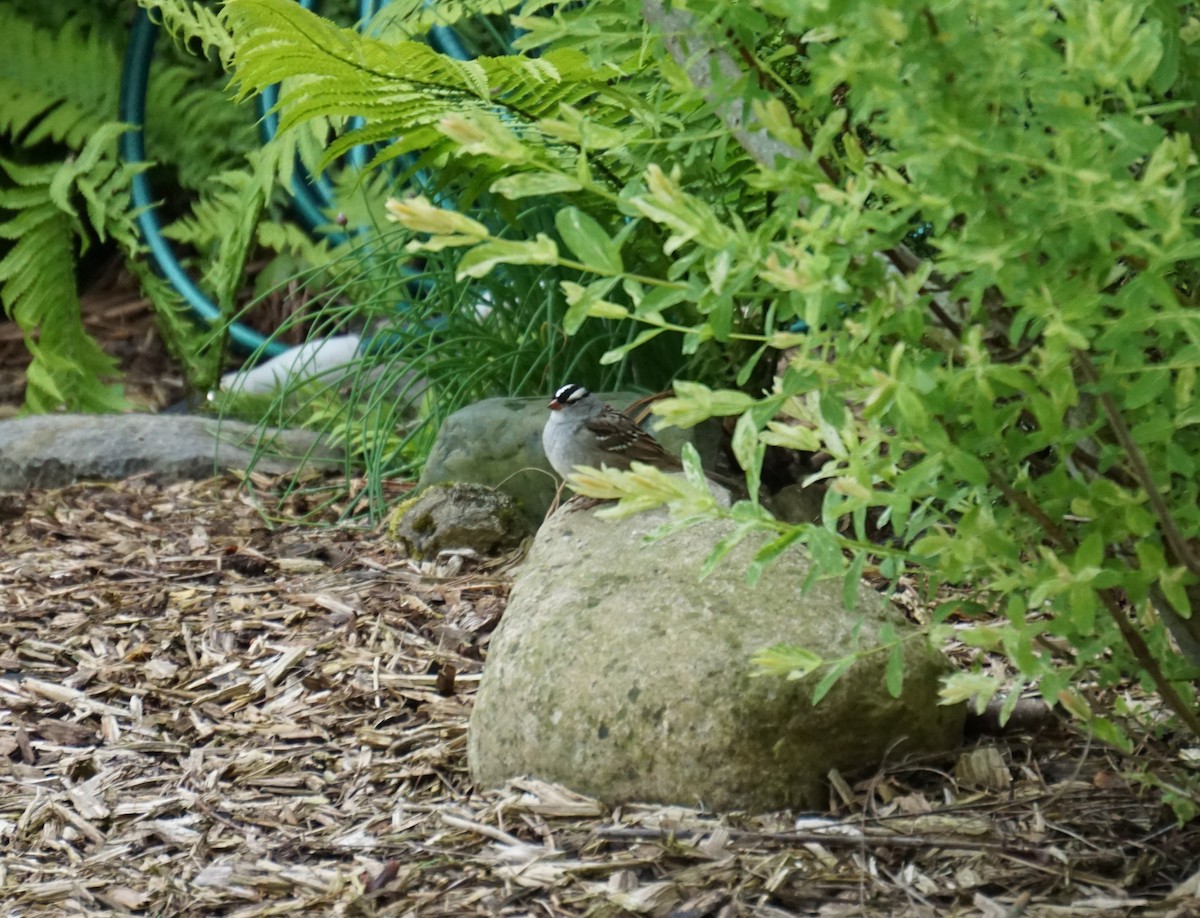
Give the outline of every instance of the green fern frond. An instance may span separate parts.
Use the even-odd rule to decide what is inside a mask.
[[[271,170],[267,175],[268,180],[282,187],[289,187],[295,177],[295,170],[298,163],[303,164],[311,175],[320,174],[329,136],[342,129],[345,119],[316,117],[305,124],[302,129],[277,133],[268,144],[264,145],[256,154],[265,158],[264,165],[269,161]]]
[[[0,32],[4,37],[4,52],[0,56],[0,94],[6,101],[0,108],[0,133],[25,147],[47,140],[61,142],[75,149],[81,148],[94,131],[117,116],[121,63],[120,53],[103,34],[70,22],[57,32],[42,28],[10,8],[0,7]]]
[[[160,275],[156,274],[146,260],[130,260],[129,265],[145,294],[154,304],[155,321],[160,330],[162,339],[186,379],[202,392],[214,388],[221,373],[222,348],[209,327],[198,324],[190,309],[177,290]]]
[[[472,17],[504,14],[521,5],[521,0],[445,0],[432,4],[424,0],[393,0],[387,4],[372,18],[368,32],[385,39],[419,39],[436,26],[452,26]]]
[[[252,106],[235,103],[222,72],[211,64],[187,55],[187,51],[161,42],[159,51],[152,64],[148,78],[145,127],[147,157],[154,161],[172,165],[176,179],[182,187],[195,190],[203,189],[213,173],[241,167],[245,154],[258,147],[257,116]]]
[[[243,96],[287,79],[281,101],[281,130],[320,116],[356,115],[365,119],[367,126],[340,138],[328,149],[327,162],[358,143],[397,138],[388,154],[421,148],[450,151],[454,146],[435,129],[438,122],[449,113],[486,112],[530,130],[539,119],[557,115],[563,105],[579,105],[605,87],[596,70],[577,51],[550,51],[538,58],[504,57],[457,61],[436,52],[425,44],[407,41],[390,44],[343,29],[287,0],[231,0],[224,10],[236,40],[235,80]]]
[[[79,230],[76,218],[55,204],[62,191],[59,165],[28,167],[0,161],[0,167],[18,186],[0,191],[0,208],[16,214],[0,225],[0,238],[12,239],[15,243],[0,262],[0,304],[22,331],[26,346],[33,359],[27,371],[26,406],[36,412],[52,411],[64,405],[91,411],[112,411],[128,407],[118,386],[104,385],[103,378],[117,375],[116,362],[98,347],[84,329],[75,282],[76,247]]]
[[[191,247],[202,253],[210,252],[228,231],[229,209],[237,197],[237,191],[230,187],[230,176],[237,173],[231,170],[210,178],[210,190],[193,203],[188,214],[180,217],[162,228],[164,237]]]
[[[218,303],[224,310],[231,310],[234,305],[236,291],[243,282],[246,262],[253,248],[256,228],[267,202],[260,185],[244,172],[233,172],[221,177],[238,203],[236,208],[231,208],[226,212],[237,219],[225,221],[229,230],[219,241],[215,257],[206,268],[205,277],[208,284],[216,293]]]
[[[129,192],[132,175],[144,167],[126,164],[116,156],[118,140],[125,130],[124,124],[112,122],[98,129],[77,156],[64,162],[57,168],[49,186],[50,201],[61,211],[73,217],[79,216],[73,199],[81,199],[87,215],[87,222],[101,241],[113,236],[129,252],[136,251],[140,245],[129,208]]]
[[[202,55],[219,61],[224,69],[228,69],[233,53],[232,37],[223,23],[220,15],[206,4],[187,0],[138,0],[138,5],[156,14],[154,18],[180,47],[193,52],[198,46]]]
[[[0,5],[0,34],[4,34],[4,53],[0,55],[0,134],[25,147],[49,140],[79,150],[100,127],[116,119],[122,68],[121,49],[98,29],[72,22],[57,30],[39,27],[32,19]],[[147,147],[151,159],[178,164],[179,179],[185,187],[198,187],[210,171],[214,157],[222,168],[232,168],[244,153],[257,144],[254,113],[245,106],[234,106],[228,94],[218,91],[220,81],[199,72],[194,63],[166,60],[155,62],[147,96]],[[213,144],[213,137],[221,137],[221,144]]]
[[[327,245],[321,241],[316,241],[304,230],[290,222],[265,221],[259,224],[257,231],[257,241],[263,246],[277,252],[298,255],[311,263],[325,261]]]
[[[54,0],[53,4],[41,0],[5,0],[5,4],[12,12],[44,29],[56,32],[71,24],[77,25],[86,20],[89,27],[101,31],[114,46],[119,46],[128,30],[128,17],[119,14],[125,7],[125,0]]]
[[[194,204],[190,216],[177,220],[164,230],[164,235],[192,246],[204,255],[204,284],[224,311],[230,312],[234,305],[234,295],[243,281],[245,262],[253,246],[257,226],[267,202],[262,183],[248,170],[232,170],[214,176],[212,186],[216,191],[206,195]]]
[[[146,105],[146,150],[149,160],[172,165],[176,179],[182,187],[192,190],[203,189],[213,173],[237,168],[243,164],[245,155],[259,146],[253,106],[234,103],[230,93],[222,89],[222,80],[207,75],[199,80],[195,67],[187,63],[168,60],[156,60],[152,68]]]

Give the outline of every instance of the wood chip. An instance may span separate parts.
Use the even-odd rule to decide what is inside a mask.
[[[678,807],[630,804],[616,810],[555,784],[526,777],[498,790],[472,788],[466,768],[467,725],[489,635],[503,612],[508,585],[495,566],[459,556],[420,566],[401,556],[380,533],[337,524],[321,529],[284,523],[270,532],[234,477],[161,486],[142,480],[28,493],[0,505],[12,519],[0,525],[0,885],[7,915],[79,914],[370,915],[378,918],[624,914],[713,916],[1015,914],[1025,893],[1030,914],[1129,913],[1163,900],[1180,915],[1196,912],[1200,828],[1175,825],[1154,794],[1113,777],[1128,773],[1131,762],[1052,725],[1035,737],[990,739],[960,759],[898,764],[870,777],[836,773],[833,809],[818,814],[715,814]],[[1141,766],[1154,754],[1175,763],[1184,752],[1164,743],[1139,748]]]

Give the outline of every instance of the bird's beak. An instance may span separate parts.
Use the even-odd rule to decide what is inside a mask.
[[[552,399],[548,404],[548,409],[555,411],[559,410],[564,406],[556,399]]]

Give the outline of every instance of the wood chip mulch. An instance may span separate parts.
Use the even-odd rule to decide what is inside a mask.
[[[472,788],[466,770],[466,727],[487,644],[507,598],[508,570],[457,557],[424,564],[408,560],[376,530],[295,525],[230,478],[159,487],[139,480],[0,496],[0,904],[4,915],[676,916],[907,915],[1200,915],[1200,829],[1177,825],[1157,795],[1122,778],[1132,763],[1069,733],[981,740],[956,760],[896,764],[855,785],[833,774],[830,809],[822,814],[719,814],[662,806],[605,807],[558,786],[523,779],[497,791]]]

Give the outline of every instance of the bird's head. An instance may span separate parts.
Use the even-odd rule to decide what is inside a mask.
[[[555,393],[548,406],[550,410],[557,411],[580,402],[589,397],[590,393],[584,386],[569,383],[560,387]]]

